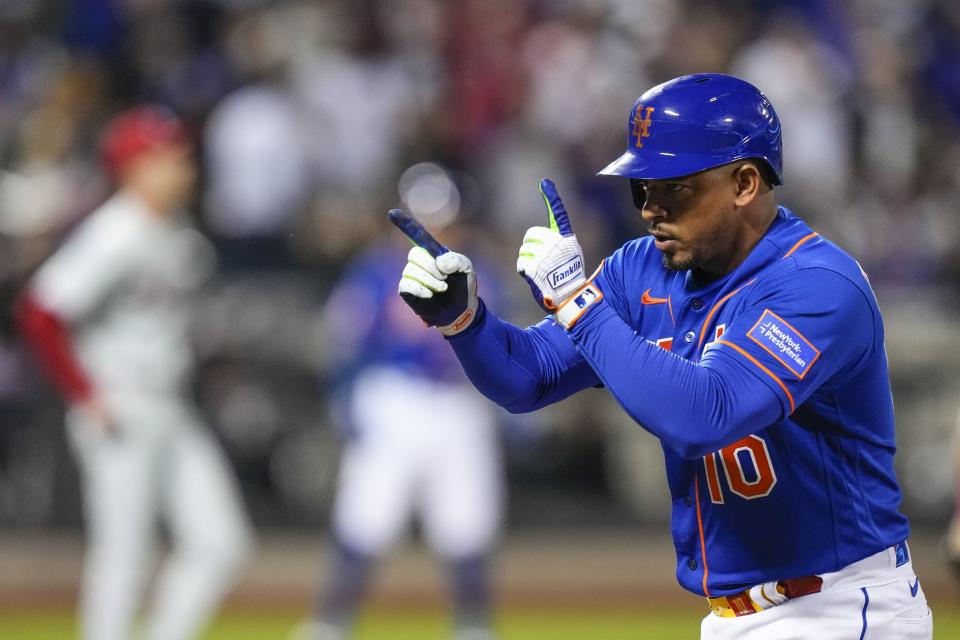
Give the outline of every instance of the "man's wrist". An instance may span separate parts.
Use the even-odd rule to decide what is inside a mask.
[[[555,321],[565,329],[569,331],[584,314],[594,305],[603,299],[603,292],[590,280],[561,304],[554,315]]]
[[[456,335],[469,328],[475,320],[477,316],[478,303],[478,299],[473,299],[471,305],[460,314],[454,322],[444,326],[437,326],[438,330],[446,337],[451,337]]]

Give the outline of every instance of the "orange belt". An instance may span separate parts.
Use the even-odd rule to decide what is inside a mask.
[[[769,598],[764,602],[759,602],[750,595],[751,590],[747,589],[738,593],[725,596],[707,598],[712,609],[715,614],[722,617],[737,617],[756,613],[775,605]],[[782,580],[776,582],[776,588],[780,599],[790,599],[820,592],[822,585],[822,579],[816,575]],[[761,595],[763,592],[763,586],[761,586]]]

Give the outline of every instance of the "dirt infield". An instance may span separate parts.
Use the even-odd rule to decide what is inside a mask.
[[[504,540],[495,567],[498,601],[504,606],[529,610],[590,609],[628,610],[649,608],[700,611],[703,607],[702,600],[681,590],[674,580],[674,555],[666,533],[573,530],[513,534]],[[3,532],[0,547],[0,611],[67,606],[74,600],[82,562],[82,542],[78,534]],[[230,610],[306,611],[327,573],[327,538],[318,535],[263,532],[260,538],[258,552],[242,583],[227,602]],[[428,610],[442,606],[446,599],[443,569],[415,544],[408,544],[382,565],[373,587],[371,608],[386,610]],[[938,558],[935,536],[920,534],[910,540],[915,563],[931,603],[960,601],[960,587]]]

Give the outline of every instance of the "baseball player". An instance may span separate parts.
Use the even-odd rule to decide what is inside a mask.
[[[782,182],[781,129],[774,108],[758,88],[722,74],[697,74],[674,79],[641,94],[629,114],[627,151],[600,173],[628,178],[636,205],[649,225],[650,236],[629,241],[587,277],[580,248],[555,187],[548,179],[540,183],[551,225],[527,231],[516,267],[549,317],[523,330],[498,319],[476,295],[470,259],[452,251],[435,258],[418,247],[410,251],[399,293],[428,324],[439,326],[477,389],[512,412],[532,411],[589,387],[604,386],[634,420],[661,440],[673,506],[672,535],[677,557],[676,579],[690,592],[708,597],[710,609],[701,626],[702,639],[930,639],[933,619],[911,563],[908,519],[897,510],[902,496],[894,473],[894,422],[881,316],[872,289],[857,262],[776,201],[774,187]]]
[[[67,428],[80,469],[88,544],[80,602],[83,636],[91,640],[124,640],[130,637],[132,622],[143,594],[158,520],[164,523],[171,536],[172,552],[160,576],[144,637],[160,640],[195,638],[234,581],[251,545],[251,533],[229,466],[188,399],[192,362],[187,333],[187,294],[210,272],[212,251],[201,237],[182,222],[179,215],[190,194],[197,173],[183,124],[171,113],[159,107],[139,107],[117,117],[107,126],[102,139],[103,163],[120,188],[109,200],[83,221],[31,279],[19,304],[18,316],[23,331],[68,402]]]
[[[372,565],[400,539],[411,515],[418,515],[427,544],[448,566],[452,586],[455,640],[491,640],[490,587],[487,572],[488,557],[498,531],[502,509],[502,476],[495,417],[488,403],[466,382],[458,362],[439,335],[426,331],[394,293],[396,265],[406,252],[402,247],[390,244],[374,246],[350,265],[330,297],[325,312],[330,335],[336,336],[334,378],[343,393],[339,421],[345,440],[332,519],[335,544],[330,587],[304,637],[313,640],[341,640],[350,637]]]

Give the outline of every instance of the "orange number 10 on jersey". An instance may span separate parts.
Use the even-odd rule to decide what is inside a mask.
[[[760,436],[750,435],[716,452],[707,455],[703,458],[711,502],[722,505],[725,501],[721,486],[717,460],[718,455],[730,491],[736,495],[749,500],[760,498],[769,495],[777,480],[770,458],[766,443]]]

